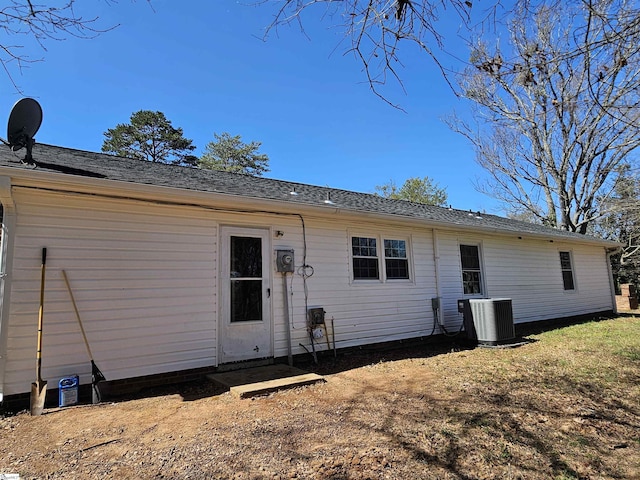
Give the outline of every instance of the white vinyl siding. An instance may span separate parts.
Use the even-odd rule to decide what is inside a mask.
[[[80,373],[82,383],[90,382],[90,364],[69,296],[61,274],[63,268],[68,275],[94,358],[108,380],[112,380],[214,365],[216,360],[216,314],[217,224],[202,213],[183,209],[94,198],[23,192],[17,189],[14,195],[19,211],[13,256],[12,288],[4,395],[28,391],[35,358],[35,336],[37,329],[41,248],[47,246],[42,360],[43,377],[54,385],[60,377]]]
[[[304,214],[306,240],[298,214],[268,215],[262,205],[255,214],[172,206],[70,194],[52,194],[14,187],[13,192],[18,214],[12,259],[10,313],[3,326],[8,327],[4,395],[28,392],[33,378],[38,309],[41,247],[48,247],[44,316],[43,375],[50,383],[75,372],[81,375],[81,384],[90,382],[90,364],[62,276],[63,268],[68,274],[96,362],[109,380],[217,365],[219,341],[218,268],[221,255],[218,245],[220,227],[230,225],[271,229],[271,308],[274,357],[287,356],[289,328],[293,354],[304,354],[309,341],[306,325],[306,307],[324,308],[329,339],[334,325],[336,345],[340,348],[428,336],[435,330],[431,299],[439,296],[446,328],[454,332],[463,320],[457,311],[457,300],[464,297],[460,245],[480,245],[484,297],[512,298],[515,321],[522,323],[613,309],[604,247],[522,239],[512,236],[462,232],[364,218],[348,212]],[[381,279],[374,281],[353,281],[352,237],[375,238]],[[571,251],[573,278],[580,289],[566,296],[558,251]],[[285,275],[274,270],[276,249],[294,249],[295,273]],[[387,258],[406,262],[409,279],[388,278]],[[325,336],[316,341],[316,351],[329,348]],[[283,307],[289,305],[288,325]],[[393,241],[385,253],[385,239]]]
[[[497,235],[487,235],[471,237],[467,234],[441,232],[439,236],[440,269],[443,294],[443,310],[447,324],[459,325],[462,319],[457,310],[456,299],[464,296],[460,282],[461,270],[457,249],[458,245],[482,241],[482,256],[485,292],[483,296],[489,298],[512,298],[514,321],[518,323],[574,316],[613,309],[608,275],[606,254],[603,247],[575,244],[571,245],[574,279],[581,289],[573,292],[569,301],[563,286],[563,279],[558,254],[559,243],[533,239],[529,240]]]
[[[434,260],[430,229],[418,229],[380,223],[359,221],[353,218],[345,218],[340,221],[307,219],[308,263],[314,267],[314,275],[307,280],[309,293],[308,306],[323,306],[329,328],[334,320],[337,348],[424,336],[429,334],[433,327],[433,316],[430,299],[436,296],[434,273]],[[411,280],[368,281],[352,281],[351,262],[352,258],[351,243],[352,236],[374,237],[366,231],[379,231],[378,242],[387,239],[401,239],[406,241],[408,258],[412,265],[410,269]],[[294,323],[297,335],[294,339],[302,338],[304,345],[308,344],[308,338],[305,330],[304,303],[301,299],[301,281],[297,275],[293,278],[294,286],[299,285],[292,300],[295,304]],[[318,340],[317,349],[327,349],[326,339]],[[305,353],[298,345],[299,341],[294,340],[294,353]]]

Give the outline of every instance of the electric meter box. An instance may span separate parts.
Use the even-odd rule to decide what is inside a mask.
[[[291,249],[280,249],[276,251],[276,268],[277,272],[288,273],[294,272],[294,251]]]

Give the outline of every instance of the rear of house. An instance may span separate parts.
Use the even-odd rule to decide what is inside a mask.
[[[329,348],[330,327],[311,345],[307,327],[307,310],[316,306],[324,310],[327,325],[333,324],[337,349],[460,331],[462,320],[456,301],[466,298],[508,297],[512,299],[514,322],[519,323],[614,311],[615,304],[607,253],[617,246],[613,243],[483,214],[413,204],[370,195],[232,174],[161,165],[37,144],[33,152],[37,167],[19,164],[10,152],[0,153],[0,200],[2,204],[2,275],[0,285],[0,397],[28,393],[34,374],[42,247],[47,247],[43,343],[43,377],[53,383],[66,376],[79,373],[81,383],[90,383],[90,363],[61,271],[67,273],[94,357],[109,381],[180,372],[201,372],[236,362],[285,357]]]

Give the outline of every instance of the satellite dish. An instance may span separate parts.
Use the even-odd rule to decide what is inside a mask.
[[[27,151],[24,161],[28,163],[33,163],[32,152],[32,147],[35,142],[33,138],[41,126],[43,115],[41,106],[37,101],[31,98],[23,98],[14,105],[11,111],[8,122],[7,137],[9,145],[14,152],[24,147]]]

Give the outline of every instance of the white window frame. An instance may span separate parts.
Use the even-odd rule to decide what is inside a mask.
[[[389,283],[387,284],[405,283],[409,284],[414,283],[414,273],[412,257],[412,243],[410,235],[400,235],[392,233],[367,233],[359,231],[349,232],[348,238],[349,252],[349,265],[350,283],[356,284]],[[353,264],[353,260],[358,257],[353,255],[353,238],[370,238],[376,240],[376,248],[378,271],[378,278],[355,278]],[[405,242],[406,258],[407,264],[408,278],[388,278],[386,268],[386,262],[384,240],[399,240]],[[398,257],[389,257],[390,260]]]
[[[465,241],[463,240],[458,242],[458,254],[459,258],[461,287],[463,296],[471,298],[485,297],[487,291],[485,278],[486,276],[483,259],[483,254],[482,243],[475,241]],[[472,271],[472,270],[463,268],[461,247],[464,246],[476,247],[478,252],[478,260],[479,266],[478,270],[480,277],[479,281],[480,293],[465,293],[464,274],[465,270]]]
[[[408,239],[403,237],[397,238],[397,236],[393,236],[381,235],[382,247],[382,262],[384,266],[384,273],[385,281],[394,282],[410,282],[412,279],[410,256],[410,243]],[[398,259],[407,261],[407,278],[389,278],[387,267],[387,260],[398,260]],[[404,241],[405,257],[386,257],[386,248],[385,241]]]
[[[349,235],[350,269],[350,276],[353,282],[364,282],[368,283],[375,282],[383,282],[383,273],[380,259],[381,257],[380,240],[376,235],[366,234],[355,234]],[[374,259],[375,257],[377,268],[377,278],[355,278],[354,260],[359,258]],[[362,256],[353,254],[353,238],[373,239],[376,243],[376,256]]]
[[[560,264],[560,270],[562,282],[563,290],[564,292],[569,293],[577,292],[577,283],[575,265],[573,251],[569,249],[558,250],[558,260]],[[564,274],[565,271],[570,271],[572,280],[573,288],[568,289],[565,285]],[[568,254],[570,265],[570,269],[563,268],[562,264],[562,260],[561,256],[564,253]]]

